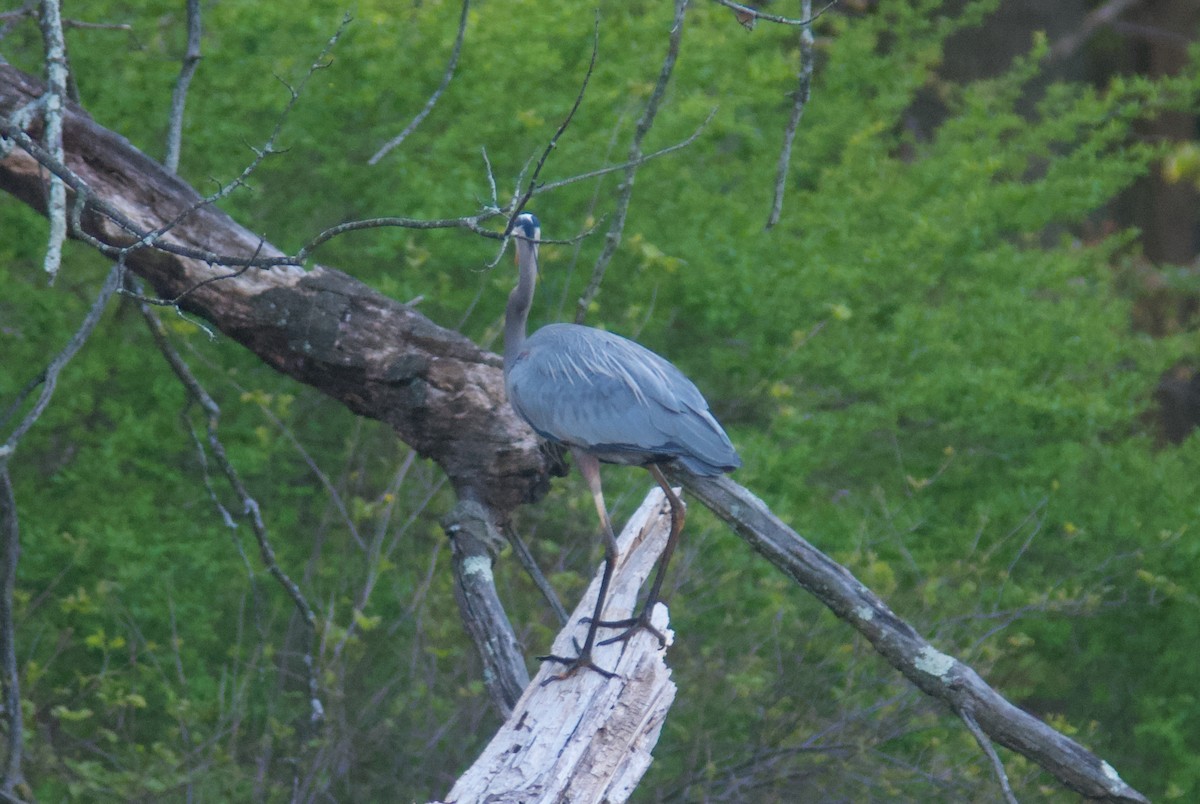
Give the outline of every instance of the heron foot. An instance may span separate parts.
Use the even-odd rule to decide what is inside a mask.
[[[554,655],[546,655],[535,657],[540,661],[548,661],[566,665],[565,669],[562,673],[550,676],[541,683],[543,687],[553,681],[563,680],[572,676],[581,669],[589,669],[598,673],[606,678],[616,678],[617,674],[604,669],[595,664],[591,656],[591,650],[586,651],[580,651],[576,657],[566,657]],[[579,651],[578,642],[575,646]]]
[[[667,644],[666,636],[651,622],[651,615],[652,607],[648,606],[642,610],[641,614],[636,617],[619,620],[605,621],[597,621],[595,626],[606,628],[621,628],[625,629],[622,633],[598,642],[597,646],[602,646],[628,640],[638,632],[646,629],[658,639],[660,649],[665,648]]]

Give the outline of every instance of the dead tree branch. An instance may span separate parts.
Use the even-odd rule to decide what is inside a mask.
[[[804,17],[800,19],[794,19],[768,13],[756,8],[728,0],[713,0],[717,3],[734,11],[737,18],[746,28],[753,29],[755,22],[760,19],[769,22],[786,25],[801,27],[809,26],[817,19],[836,4],[838,0],[833,0],[814,15],[811,14],[811,8],[806,7],[803,13]]]
[[[368,161],[369,165],[374,166],[389,152],[400,145],[424,120],[450,84],[457,66],[465,36],[469,12],[469,0],[464,0],[461,11],[458,30],[452,52],[441,82],[424,106],[407,126],[395,137],[383,145]]]
[[[181,66],[180,73],[172,93],[164,166],[172,173],[177,172],[181,148],[184,113],[189,86],[201,59],[201,39],[202,33],[200,0],[187,0],[186,10],[188,36],[186,50]]]
[[[589,283],[577,303],[575,322],[582,323],[586,317],[587,310],[598,292],[607,268],[621,242],[627,213],[632,196],[638,161],[642,155],[642,142],[653,126],[661,102],[665,94],[678,57],[686,13],[689,0],[676,0],[673,19],[669,34],[668,47],[658,78],[642,115],[637,124],[626,162],[628,166],[618,192],[618,196],[609,230],[605,237],[604,247],[594,266]]]
[[[62,21],[58,0],[41,0],[39,20],[43,38],[47,76],[47,91],[43,98],[45,106],[43,140],[48,153],[59,162],[63,161],[63,110],[67,95],[68,71]],[[66,187],[60,177],[50,174],[47,210],[50,227],[43,268],[53,283],[61,263],[63,245],[67,236]]]
[[[756,496],[729,478],[699,478],[673,468],[667,476],[684,486],[755,549],[863,635],[886,660],[925,693],[946,703],[954,712],[970,712],[981,730],[995,741],[1035,761],[1070,788],[1090,798],[1118,802],[1148,802],[1144,796],[1125,783],[1110,765],[1077,743],[1007,701],[968,666],[935,648],[843,567],[812,546],[778,518]]]
[[[559,668],[547,663],[527,688],[506,722],[473,766],[457,781],[445,802],[508,801],[538,802],[627,800],[651,762],[651,753],[677,690],[656,637],[644,630],[627,642],[596,647],[596,658],[603,666],[615,668],[618,677],[609,679],[588,671],[549,684],[545,683]],[[617,618],[634,613],[640,590],[665,545],[670,525],[670,514],[663,493],[655,487],[631,518],[619,538],[619,561],[609,594],[606,612]],[[582,621],[592,613],[599,587],[597,575],[553,645],[552,653],[569,653],[586,628]],[[666,607],[660,604],[655,610],[655,625],[671,639]]]
[[[263,564],[267,570],[291,599],[309,631],[309,646],[303,657],[306,670],[312,724],[320,724],[324,717],[324,707],[321,701],[318,677],[312,652],[318,636],[316,615],[299,587],[279,564],[270,541],[270,537],[257,500],[251,495],[231,461],[219,436],[220,408],[169,341],[165,329],[152,307],[144,302],[138,306],[158,348],[194,403],[200,407],[205,418],[208,449],[241,504],[242,513],[249,521],[258,545]]]
[[[495,515],[476,502],[464,499],[441,522],[451,542],[453,572],[455,580],[454,593],[463,620],[477,648],[484,667],[483,678],[493,702],[503,717],[508,718],[529,681],[523,652],[497,593],[493,571],[494,560],[505,542],[495,525]]]
[[[798,77],[798,85],[793,96],[793,106],[784,135],[784,140],[777,166],[773,200],[766,227],[771,230],[780,219],[794,140],[805,109],[810,97],[814,58],[814,40],[811,24],[806,24],[800,27],[799,41],[800,63]],[[805,18],[811,18],[812,0],[801,0],[802,12]]]
[[[0,465],[7,463],[22,439],[44,412],[56,388],[59,375],[91,335],[109,301],[121,285],[125,266],[118,262],[113,267],[84,320],[63,350],[50,361],[35,383],[41,385],[42,390],[32,409],[24,417],[0,447]]]
[[[0,778],[0,795],[14,799],[16,787],[23,783],[22,756],[24,745],[24,735],[18,666],[16,654],[13,602],[20,545],[20,530],[15,498],[7,463],[0,460],[0,688],[7,734],[5,744],[6,753]]]

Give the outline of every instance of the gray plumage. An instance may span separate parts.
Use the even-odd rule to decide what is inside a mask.
[[[524,212],[513,222],[520,279],[509,297],[505,322],[504,373],[509,400],[518,414],[545,439],[569,446],[591,492],[601,522],[605,548],[605,565],[587,633],[577,657],[547,656],[542,658],[568,666],[559,679],[586,667],[612,678],[613,673],[597,666],[591,658],[598,628],[620,628],[623,632],[597,644],[603,645],[628,638],[642,628],[652,631],[664,647],[667,639],[651,622],[667,568],[685,521],[685,508],[657,464],[674,459],[696,475],[713,476],[736,469],[742,463],[725,432],[709,412],[708,405],[694,384],[669,362],[633,341],[601,330],[572,324],[550,324],[526,338],[526,325],[535,289],[540,228],[536,217]],[[663,491],[671,508],[671,529],[642,613],[620,620],[602,620],[606,596],[617,559],[617,543],[603,498],[599,468],[601,462],[646,466]]]
[[[518,285],[510,297],[506,319],[504,372],[509,399],[517,412],[543,437],[585,451],[608,463],[641,465],[675,459],[696,475],[715,476],[741,466],[739,457],[696,386],[668,361],[631,340],[598,329],[571,324],[550,324],[527,338],[524,332],[536,282],[537,240],[541,233],[536,218],[527,212],[518,217],[514,228],[520,274]]]
[[[597,329],[571,324],[550,324],[532,334],[508,367],[506,380],[509,398],[517,412],[544,438],[587,451],[607,463],[640,465],[674,458],[696,475],[713,476],[736,469],[741,463],[729,439],[709,411],[707,403],[695,385],[668,361],[629,339]]]

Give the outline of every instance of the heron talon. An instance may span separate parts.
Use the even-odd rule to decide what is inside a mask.
[[[581,653],[575,657],[565,657],[554,655],[546,655],[535,657],[540,661],[549,661],[566,665],[566,669],[562,673],[550,676],[541,682],[541,686],[545,686],[554,681],[563,680],[572,676],[582,668],[590,669],[609,679],[616,678],[618,674],[606,670],[593,663],[590,652]]]
[[[638,632],[643,629],[648,631],[658,639],[660,649],[666,648],[667,640],[664,634],[650,622],[650,610],[646,609],[637,617],[611,621],[600,621],[596,623],[597,627],[612,628],[625,628],[623,632],[617,635],[598,642],[596,646],[603,646],[630,639]]]

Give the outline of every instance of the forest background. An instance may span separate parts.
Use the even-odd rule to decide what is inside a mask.
[[[1006,696],[1088,745],[1155,800],[1200,797],[1200,703],[1194,657],[1200,648],[1200,521],[1197,359],[1198,15],[1188,2],[1122,3],[1126,16],[1094,23],[1102,4],[844,2],[818,20],[813,91],[798,132],[780,224],[765,228],[798,65],[798,30],[761,22],[750,32],[716,2],[694,4],[671,87],[644,149],[697,140],[640,168],[621,245],[585,318],[669,355],[706,393],[746,461],[736,477],[946,651],[969,662]],[[269,525],[278,559],[317,608],[326,727],[308,731],[301,624],[291,600],[260,567],[247,526],[230,529],[220,507],[239,512],[195,447],[202,424],[129,299],[113,303],[11,464],[23,546],[15,601],[29,791],[41,799],[287,800],[298,790],[330,800],[426,800],[443,794],[496,728],[477,658],[456,614],[441,518],[455,502],[442,474],[389,432],[272,370],[195,319],[166,315],[171,339],[222,406],[221,436]],[[1000,796],[986,758],[957,720],[902,679],[842,624],[695,505],[668,590],[677,641],[668,655],[680,688],[640,800],[989,800]],[[458,29],[458,3],[358,3],[326,66],[311,75],[270,156],[221,208],[289,250],[333,223],[388,214],[430,218],[471,214],[491,196],[483,148],[503,195],[573,104],[593,49],[594,7],[562,0],[475,4],[455,77],[424,123],[374,166],[367,160],[412,119],[441,81]],[[205,193],[238,175],[271,133],[289,96],[348,10],[328,0],[269,3],[204,2],[203,58],[189,93],[179,174]],[[70,67],[84,108],[158,159],[187,34],[182,3],[92,1],[63,14],[121,27],[68,29]],[[488,271],[496,243],[462,231],[380,229],[332,239],[319,258],[493,349],[513,273],[507,261]],[[73,333],[107,270],[98,254],[72,243],[53,287],[42,271],[46,221],[12,198],[0,198],[0,414]],[[546,165],[550,181],[622,160],[660,68],[672,14],[669,2],[600,2],[598,60],[581,108]],[[566,239],[595,225],[601,234],[544,248],[535,323],[572,319],[613,212],[619,179],[608,175],[536,198],[545,237]],[[573,476],[515,522],[568,605],[579,595],[600,556],[588,494]],[[502,595],[530,656],[548,647],[558,623],[514,561],[498,564]],[[0,43],[3,58],[38,75],[42,42],[35,23],[16,21]],[[1073,799],[1034,764],[1003,754],[1021,800]],[[622,521],[647,490],[644,472],[606,470],[609,504]]]

